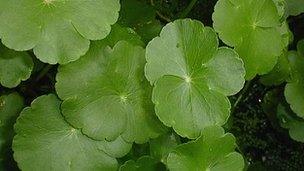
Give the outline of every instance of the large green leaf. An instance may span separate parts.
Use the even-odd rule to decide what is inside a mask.
[[[290,15],[295,16],[300,14],[304,12],[304,0],[285,0],[287,4],[287,14]]]
[[[60,67],[57,77],[56,89],[60,97],[64,101],[62,106],[63,114],[68,121],[77,128],[81,128],[85,134],[96,139],[105,139],[112,140],[121,135],[126,141],[131,142],[144,143],[150,138],[156,138],[162,131],[162,125],[157,119],[154,113],[153,106],[150,95],[151,87],[144,77],[145,53],[144,49],[138,46],[131,45],[125,41],[121,41],[116,44],[112,50],[101,42],[93,44],[91,50],[83,57],[78,61]]]
[[[234,136],[230,133],[225,134],[223,128],[216,126],[205,128],[202,132],[202,136],[196,140],[179,146],[174,149],[169,155],[167,161],[167,166],[170,171],[191,171],[195,170],[216,171],[242,171],[244,167],[244,160],[241,154],[235,152],[236,145]]]
[[[9,170],[9,167],[11,167],[12,163],[10,163],[12,159],[11,149],[11,145],[14,134],[13,126],[18,116],[24,105],[23,98],[16,93],[13,93],[8,95],[0,96],[0,170]]]
[[[77,60],[80,56],[84,55],[89,48],[90,40],[96,40],[105,38],[110,32],[111,28],[110,26],[116,22],[118,18],[118,12],[120,8],[119,0],[72,0],[68,1],[64,0],[43,0],[39,1],[35,0],[0,0],[0,5],[2,9],[0,13],[0,37],[5,45],[10,48],[17,50],[28,50],[33,48],[36,55],[40,60],[51,64],[60,63],[62,64]]]
[[[51,170],[80,170],[116,170],[118,165],[115,157],[120,157],[126,154],[132,146],[119,138],[113,142],[99,141],[93,140],[82,134],[80,130],[74,128],[67,123],[61,114],[60,107],[60,100],[54,95],[40,96],[32,103],[31,107],[25,108],[20,115],[15,126],[16,135],[13,141],[14,158],[18,162],[18,166],[25,171],[42,170],[46,171]]]
[[[219,0],[215,7],[215,11],[213,14],[213,25],[215,29],[219,34],[219,36],[224,43],[235,48],[244,62],[246,70],[246,79],[250,80],[257,74],[265,74],[271,70],[275,66],[278,57],[282,52],[284,43],[278,28],[281,23],[279,22],[280,18],[276,6],[272,0],[263,0],[259,1],[253,0]]]
[[[301,55],[293,51],[293,55],[290,55],[289,58],[291,69],[291,77],[287,84],[285,88],[285,97],[291,108],[299,117],[304,118],[304,56]]]
[[[0,84],[4,86],[10,88],[16,87],[20,82],[25,80],[29,78],[33,69],[33,64],[34,66],[32,59],[27,53],[28,52],[17,52],[9,49],[0,44]]]
[[[165,26],[161,32],[160,37],[155,38],[148,44],[146,55],[147,60],[146,71],[146,76],[152,85],[154,85],[153,94],[153,101],[155,104],[156,113],[160,120],[166,125],[172,127],[179,135],[190,138],[195,138],[199,136],[201,130],[206,127],[212,125],[223,125],[229,116],[230,110],[230,103],[226,96],[236,94],[243,86],[245,73],[242,61],[235,51],[226,47],[218,48],[218,40],[215,32],[210,27],[205,27],[198,21],[187,19],[177,20]]]

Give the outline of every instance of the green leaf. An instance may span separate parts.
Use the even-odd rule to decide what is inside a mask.
[[[277,8],[278,13],[281,19],[285,19],[286,8],[287,8],[286,0],[273,0],[273,1],[275,4]]]
[[[144,41],[148,43],[149,41],[158,35],[161,30],[162,26],[160,22],[156,19],[156,10],[151,6],[146,3],[146,2],[138,0],[121,0],[121,7],[119,23],[120,23],[125,26],[131,27],[132,28],[141,36]]]
[[[288,21],[284,21],[280,27],[278,28],[280,33],[281,33],[282,38],[284,46],[286,50],[288,49],[288,45],[293,42],[294,36],[293,38],[293,33],[291,31],[287,22]]]
[[[136,45],[144,47],[145,45],[142,41],[140,36],[132,29],[127,27],[124,27],[118,24],[114,24],[116,25],[113,25],[110,33],[104,40],[101,41],[107,42],[107,43],[110,47],[114,47],[117,42],[121,40],[124,40],[134,45]]]
[[[28,52],[17,52],[9,49],[0,44],[0,84],[4,86],[10,88],[16,87],[21,81],[25,81],[26,80],[30,77],[34,65],[31,57],[26,53]]]
[[[154,138],[160,135],[164,131],[161,124],[157,119],[154,113],[153,105],[150,99],[151,88],[149,84],[145,79],[144,74],[145,57],[144,56],[145,51],[141,47],[132,45],[122,40],[116,44],[112,50],[105,46],[100,42],[92,45],[91,50],[83,57],[78,61],[60,67],[57,77],[56,89],[61,99],[64,100],[62,107],[65,118],[74,126],[81,129],[87,135],[95,139],[104,140],[102,139],[112,140],[121,135],[126,141],[131,142],[142,143],[147,142],[149,138]]]
[[[225,134],[223,128],[216,126],[203,129],[201,137],[196,140],[179,146],[169,154],[167,161],[167,167],[172,171],[184,171],[203,170],[210,171],[208,170],[225,171],[229,171],[227,170],[236,171],[242,171],[244,168],[244,160],[241,154],[235,152],[236,145],[234,136],[230,133]]]
[[[13,126],[18,116],[24,105],[23,98],[16,93],[10,93],[12,94],[1,96],[0,97],[0,170],[7,170],[11,165],[10,160],[12,161],[11,145],[14,134]]]
[[[120,167],[119,171],[144,171],[142,170],[149,171],[157,171],[166,170],[164,166],[156,160],[149,156],[142,156],[136,161],[130,160],[126,162]]]
[[[285,0],[287,4],[287,11],[288,15],[290,15],[295,16],[300,14],[304,12],[304,1],[302,0]]]
[[[163,163],[166,163],[166,160],[169,153],[174,148],[179,144],[181,143],[180,140],[179,136],[173,133],[169,133],[162,135],[155,139],[150,140],[149,145],[150,143],[150,153],[153,158],[157,159]]]
[[[153,101],[155,105],[156,113],[159,118],[165,125],[173,128],[180,136],[191,138],[195,138],[199,136],[201,130],[206,127],[212,125],[222,125],[227,121],[230,111],[230,103],[226,96],[235,94],[244,86],[244,77],[245,73],[242,61],[235,51],[226,47],[218,48],[218,40],[215,32],[210,27],[205,27],[198,21],[187,19],[177,20],[165,26],[161,32],[160,36],[152,40],[147,47],[146,57],[147,61],[146,70],[146,76],[152,85],[154,83],[153,96]]]
[[[120,19],[119,17],[120,22],[126,25],[131,25],[135,27],[137,27],[136,26],[148,21],[154,20],[156,16],[156,12],[154,8],[151,6],[147,5],[147,3],[143,1],[139,0],[121,0],[121,6]]]
[[[288,82],[285,88],[285,97],[291,108],[299,117],[304,118],[304,56],[299,55],[295,52],[289,56],[289,58],[291,69],[291,78]]]
[[[89,48],[90,40],[97,40],[105,38],[110,32],[111,28],[110,26],[116,22],[118,18],[118,12],[120,8],[119,0],[85,0],[87,1],[79,0],[70,1],[60,0],[43,0],[39,1],[35,0],[1,0],[0,5],[3,9],[0,13],[0,36],[4,45],[12,49],[19,50],[28,50],[33,48],[35,54],[41,61],[52,64],[58,63],[63,64],[77,60],[80,56],[84,55]]]
[[[300,56],[304,56],[304,39],[300,40],[297,44],[297,49]]]
[[[224,43],[235,48],[244,62],[246,70],[246,79],[248,80],[252,79],[255,75],[259,74],[261,75],[270,72],[277,62],[278,56],[282,53],[283,47],[283,41],[278,27],[282,24],[279,22],[280,18],[276,6],[272,0],[263,0],[258,2],[251,0],[243,1],[245,0],[219,0],[215,6],[215,10],[212,17],[214,22],[213,25],[215,29],[219,34],[219,36]]]
[[[262,84],[270,86],[275,85],[279,85],[288,80],[291,70],[288,59],[288,55],[290,55],[290,53],[289,52],[285,52],[279,57],[278,62],[271,72],[270,72],[267,74],[262,76],[260,80]]]
[[[281,122],[281,126],[287,129],[289,129],[289,134],[291,138],[297,141],[302,142],[304,143],[304,120],[296,119],[298,118],[293,117],[294,114],[289,111],[283,104],[279,104],[277,107],[277,115]]]
[[[262,106],[265,113],[266,113],[272,124],[272,127],[278,129],[276,130],[281,131],[280,127],[281,128],[289,129],[288,130],[289,134],[292,139],[300,142],[304,142],[304,120],[298,117],[297,116],[289,107],[289,106],[285,100],[282,92],[280,88],[278,88],[270,91],[265,95]]]
[[[20,169],[25,171],[38,170],[63,170],[117,170],[117,160],[113,157],[120,157],[126,153],[131,148],[131,144],[129,144],[120,139],[115,140],[114,142],[98,141],[91,139],[84,135],[83,135],[81,131],[74,128],[67,123],[61,115],[59,99],[54,95],[40,96],[32,103],[31,107],[25,108],[20,115],[15,126],[16,135],[13,142],[14,157],[17,162]]]

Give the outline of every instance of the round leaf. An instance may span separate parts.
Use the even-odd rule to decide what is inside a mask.
[[[158,35],[162,27],[161,23],[157,20],[156,19],[156,11],[153,7],[153,6],[146,4],[148,3],[144,1],[134,0],[121,0],[121,7],[119,23],[126,26],[133,28],[142,38],[147,43],[152,39]]]
[[[298,53],[300,56],[304,56],[304,39],[300,40],[297,44],[297,47]]]
[[[50,95],[46,96],[42,96],[36,99],[29,108],[25,108],[20,115],[15,126],[16,135],[13,142],[14,157],[17,162],[20,169],[25,171],[38,170],[63,170],[117,170],[117,160],[113,157],[120,157],[130,149],[131,145],[119,139],[112,142],[99,141],[93,140],[82,134],[82,132],[70,126],[64,119],[61,114],[60,107],[60,102],[55,95]]]
[[[169,133],[162,135],[155,139],[150,140],[149,144],[150,146],[150,153],[152,157],[157,159],[163,163],[166,163],[166,160],[169,153],[174,148],[179,144],[181,143],[180,140],[179,136],[174,133]]]
[[[64,0],[43,0],[39,1],[35,0],[14,0],[8,1],[4,0],[0,0],[0,5],[2,9],[0,13],[0,37],[2,40],[3,44],[12,49],[19,50],[28,50],[33,48],[37,58],[44,62],[52,64],[58,63],[62,64],[77,60],[81,56],[85,54],[89,47],[89,40],[96,40],[105,38],[110,32],[111,28],[110,26],[116,22],[118,18],[118,12],[120,8],[119,0],[72,0],[68,1]]]
[[[289,129],[289,134],[292,139],[304,143],[304,121],[297,118],[293,117],[294,114],[283,105],[282,104],[278,104],[277,109],[277,114],[280,120],[282,127]]]
[[[30,76],[34,65],[32,59],[29,54],[26,53],[28,52],[17,52],[9,49],[0,44],[0,84],[4,86],[10,88],[16,87],[21,81],[27,80]]]
[[[238,171],[242,171],[244,167],[244,160],[241,154],[235,152],[235,137],[231,134],[225,134],[223,129],[217,126],[205,128],[202,132],[202,136],[196,140],[179,146],[174,149],[169,155],[167,161],[167,166],[170,171],[177,171],[184,170],[182,171],[204,170],[208,171],[210,170],[225,171],[229,170]]]
[[[286,81],[289,78],[290,74],[290,70],[291,70],[289,65],[288,56],[291,53],[285,52],[280,55],[278,62],[271,72],[270,72],[267,74],[262,76],[260,80],[264,85],[270,85],[268,86],[275,85],[279,85]]]
[[[288,129],[289,135],[292,139],[300,142],[304,142],[304,120],[296,116],[296,114],[291,110],[289,106],[284,99],[281,89],[274,89],[268,92],[267,92],[264,98],[262,106],[265,113],[267,114],[268,118],[273,121],[272,123],[272,127],[277,129],[282,130],[277,128],[283,128]]]
[[[278,57],[282,52],[284,44],[278,27],[280,26],[280,18],[276,6],[272,0],[263,0],[258,2],[251,0],[219,0],[215,7],[215,11],[213,14],[213,25],[215,29],[219,34],[219,36],[224,43],[235,48],[244,62],[246,70],[246,79],[250,80],[257,74],[265,74],[271,70],[275,66]]]
[[[105,139],[112,140],[121,135],[126,141],[131,142],[144,143],[150,138],[154,138],[163,132],[162,125],[157,119],[154,113],[153,106],[150,97],[151,88],[144,76],[144,67],[145,61],[143,48],[132,45],[124,41],[116,43],[113,49],[110,49],[101,42],[97,42],[86,55],[77,61],[60,67],[57,77],[56,89],[61,99],[64,100],[62,107],[65,118],[74,126],[82,129],[84,133],[93,138],[101,140]]]
[[[136,33],[133,29],[126,27],[124,27],[118,24],[114,24],[116,25],[113,25],[110,33],[103,41],[107,42],[107,43],[110,47],[114,47],[117,42],[121,40],[124,40],[134,45],[142,46],[143,47],[145,46],[143,42],[141,41],[141,37],[138,35]]]
[[[10,160],[12,160],[11,147],[11,145],[14,134],[13,126],[18,116],[24,105],[23,98],[16,93],[11,93],[13,94],[5,95],[0,97],[0,170],[10,170],[11,165]]]
[[[289,57],[290,64],[291,68],[291,78],[288,82],[285,88],[285,97],[291,108],[299,117],[304,118],[304,56],[301,56],[294,52]]]
[[[234,50],[224,47],[218,49],[218,40],[215,32],[210,27],[205,27],[198,21],[187,19],[177,20],[165,26],[161,32],[160,36],[152,40],[147,47],[146,57],[147,61],[146,68],[146,76],[152,85],[154,83],[153,96],[153,101],[155,104],[156,113],[160,120],[166,125],[173,128],[179,135],[190,138],[195,138],[199,136],[201,130],[205,127],[212,125],[223,125],[229,116],[230,110],[230,103],[226,96],[236,94],[243,86],[245,73],[242,61]]]

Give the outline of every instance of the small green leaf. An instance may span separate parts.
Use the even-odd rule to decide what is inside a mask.
[[[121,40],[124,40],[134,45],[142,46],[143,47],[145,46],[141,39],[141,38],[133,29],[126,27],[124,27],[118,24],[114,24],[116,25],[113,25],[110,33],[104,40],[101,41],[106,41],[107,43],[110,47],[114,47],[117,42]]]
[[[244,160],[241,154],[235,152],[236,145],[234,136],[230,133],[225,134],[223,128],[216,126],[203,129],[201,137],[196,140],[179,146],[174,149],[169,155],[167,161],[167,166],[170,171],[184,171],[203,170],[207,171],[211,170],[222,171],[242,171],[244,168]]]
[[[24,105],[23,98],[16,93],[13,93],[8,95],[0,96],[0,170],[8,170],[8,168],[12,166],[11,165],[10,160],[12,160],[11,145],[14,134],[13,126],[18,116]]]
[[[34,65],[31,57],[26,53],[28,52],[17,52],[9,49],[0,44],[0,84],[4,86],[10,88],[16,87],[21,81],[25,81],[26,80],[30,77]]]
[[[285,88],[285,97],[291,108],[299,117],[304,118],[304,56],[299,55],[295,52],[290,52],[292,53],[289,57],[290,64],[291,68],[291,77],[287,84]]]
[[[91,50],[83,57],[77,61],[60,67],[57,77],[56,89],[59,96],[64,101],[62,106],[63,114],[67,120],[74,126],[81,129],[87,135],[95,139],[104,140],[102,139],[112,140],[121,135],[126,141],[131,142],[143,143],[160,135],[164,131],[161,124],[157,119],[154,112],[150,94],[151,88],[144,76],[144,66],[145,64],[144,49],[138,46],[132,45],[122,40],[116,44],[112,50],[101,42],[93,44]]]
[[[0,5],[2,9],[0,13],[0,37],[2,40],[3,44],[12,49],[19,50],[28,50],[33,48],[35,54],[41,61],[52,64],[58,63],[63,64],[77,60],[80,56],[84,55],[89,48],[90,40],[97,40],[105,38],[110,32],[111,28],[110,26],[116,22],[118,18],[118,12],[120,8],[119,0],[75,0],[71,1],[61,0],[12,0],[8,1],[4,0],[0,0]]]
[[[297,49],[300,56],[304,56],[304,39],[300,40],[297,44]]]
[[[288,59],[288,55],[290,55],[290,53],[289,52],[285,52],[279,57],[278,62],[271,72],[270,72],[267,74],[262,76],[260,80],[262,84],[270,86],[273,85],[279,85],[283,83],[284,82],[286,82],[290,75],[291,70],[290,65]]]
[[[158,161],[149,156],[142,156],[136,161],[130,160],[126,162],[120,167],[119,171],[154,171],[164,171],[166,170],[164,166]]]
[[[278,27],[280,27],[280,18],[276,6],[272,0],[262,0],[258,2],[250,0],[219,0],[215,6],[215,10],[212,17],[214,22],[213,25],[215,29],[219,34],[219,36],[224,43],[235,48],[244,62],[246,70],[246,79],[249,80],[258,74],[262,75],[272,70],[272,68],[276,65],[278,56],[282,53],[283,47],[283,41]]]
[[[161,30],[162,26],[160,22],[156,19],[156,11],[152,6],[148,5],[147,4],[146,2],[137,0],[121,0],[121,7],[119,23],[120,23],[125,26],[131,27],[132,28],[142,37],[145,42],[149,42],[152,39],[158,35]]]
[[[282,104],[279,104],[277,107],[277,115],[280,121],[282,127],[289,129],[289,134],[291,138],[297,141],[302,142],[304,143],[304,120],[301,120],[292,116],[295,115],[289,110]]]
[[[280,88],[278,89],[274,89],[268,92],[267,93],[264,98],[262,106],[265,113],[266,113],[272,124],[272,127],[278,129],[276,130],[281,131],[280,127],[281,128],[283,128],[288,129],[289,135],[292,139],[300,142],[304,142],[304,120],[300,118],[291,110],[289,106],[285,100],[282,92]]]
[[[146,57],[147,61],[146,68],[146,76],[150,82],[154,86],[152,99],[155,105],[156,113],[160,120],[167,126],[172,127],[179,135],[190,138],[195,138],[199,136],[201,130],[206,127],[212,125],[223,125],[229,117],[230,109],[230,103],[226,96],[236,94],[244,85],[244,77],[245,73],[242,61],[235,51],[226,47],[218,48],[218,40],[215,32],[210,27],[205,27],[198,21],[187,19],[177,20],[165,26],[158,37],[152,40],[147,47]]]
[[[278,13],[281,19],[284,20],[285,18],[286,9],[287,7],[286,0],[273,0],[273,1],[275,4],[277,8]]]
[[[166,160],[169,153],[174,148],[179,144],[181,143],[180,140],[179,136],[178,136],[174,133],[169,133],[162,135],[155,139],[151,139],[149,143],[150,145],[150,153],[153,158],[157,159],[163,163],[166,163]]]
[[[288,21],[284,21],[280,27],[278,28],[280,33],[282,37],[283,43],[286,50],[288,49],[288,45],[293,42],[293,38],[294,39],[292,31],[291,31],[287,22]]]
[[[121,10],[120,15],[119,22],[125,25],[136,27],[145,22],[148,22],[154,20],[156,16],[156,12],[154,8],[153,7],[148,5],[146,2],[138,0],[121,0]]]
[[[287,11],[288,15],[290,15],[295,16],[300,14],[304,12],[304,1],[302,0],[285,0],[287,4]]]
[[[53,170],[80,170],[116,170],[118,165],[116,159],[113,157],[120,157],[126,154],[132,146],[119,138],[113,142],[99,141],[93,140],[82,134],[82,132],[72,127],[66,122],[61,114],[60,107],[60,100],[54,95],[40,96],[32,103],[31,107],[25,108],[20,115],[15,126],[16,135],[14,138],[13,143],[14,157],[17,162],[20,169],[25,171],[40,170],[50,171]]]

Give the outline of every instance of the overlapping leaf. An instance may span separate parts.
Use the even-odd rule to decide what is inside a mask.
[[[270,72],[267,74],[262,76],[260,80],[265,85],[277,85],[282,84],[282,83],[287,81],[290,75],[290,70],[291,70],[288,59],[288,55],[293,55],[289,52],[285,52],[280,55],[278,62],[271,72]]]
[[[289,107],[289,106],[284,99],[283,94],[282,94],[280,89],[275,89],[273,90],[268,92],[265,96],[263,101],[264,101],[262,106],[264,111],[272,121],[274,123],[280,123],[278,124],[273,125],[275,129],[278,125],[279,126],[283,128],[288,129],[289,135],[293,140],[301,142],[304,142],[304,120],[298,117]]]
[[[1,11],[0,14],[0,37],[5,45],[10,48],[17,50],[28,50],[33,48],[35,54],[40,60],[51,64],[60,63],[62,64],[77,60],[80,56],[84,55],[89,48],[90,40],[97,40],[106,37],[110,31],[110,26],[116,22],[118,18],[118,12],[120,8],[119,0],[72,0],[68,1],[64,0],[9,0],[0,0]]]
[[[82,132],[72,127],[66,122],[61,114],[60,107],[60,100],[54,95],[49,95],[47,96],[42,96],[36,99],[29,108],[25,108],[20,115],[15,126],[16,135],[13,142],[14,157],[21,169],[25,171],[40,170],[63,170],[116,170],[118,165],[115,157],[120,157],[126,154],[132,146],[119,138],[112,142],[100,141],[93,140],[82,134]]]
[[[150,40],[158,35],[162,27],[161,23],[157,20],[156,19],[156,13],[155,9],[151,6],[147,5],[146,1],[140,0],[121,0],[121,7],[119,23],[126,26],[133,28],[142,38],[146,43],[150,41]]]
[[[149,144],[150,146],[150,153],[153,158],[157,159],[163,163],[166,163],[166,160],[168,155],[172,150],[174,148],[181,143],[180,139],[179,135],[178,137],[175,133],[167,133],[155,139],[150,140]]]
[[[299,53],[293,53],[293,55],[290,55],[289,58],[291,69],[291,77],[287,84],[285,88],[285,97],[291,108],[299,117],[304,118],[304,56],[301,55],[301,50],[299,50]]]
[[[162,125],[156,118],[150,98],[151,87],[144,77],[144,66],[145,64],[144,49],[138,46],[132,45],[122,40],[116,44],[112,50],[103,43],[105,42],[97,42],[93,44],[91,50],[86,55],[76,62],[60,67],[57,77],[57,83],[56,88],[60,98],[64,100],[62,107],[65,118],[74,126],[82,129],[85,134],[96,139],[105,139],[112,140],[121,135],[126,141],[142,143],[148,141],[149,138],[157,137],[163,131]]]
[[[300,14],[304,12],[304,0],[286,0],[287,6],[287,11],[288,15],[290,15],[295,16]]]
[[[220,125],[224,124],[229,116],[230,110],[230,104],[227,95],[232,95],[238,92],[243,86],[245,73],[242,61],[234,50],[224,47],[218,49],[218,40],[216,34],[211,28],[205,27],[198,21],[187,19],[182,20],[177,20],[165,26],[161,32],[160,37],[155,38],[148,44],[146,55],[147,60],[146,71],[146,76],[152,85],[154,85],[153,94],[153,101],[155,104],[156,113],[160,120],[166,125],[172,127],[179,135],[190,138],[195,138],[199,136],[201,130],[206,127],[212,125]]]
[[[230,133],[225,134],[223,128],[216,126],[205,128],[202,132],[202,136],[196,140],[179,146],[174,149],[169,155],[167,161],[167,166],[170,171],[184,171],[203,170],[210,171],[208,170],[226,171],[230,170],[237,171],[242,171],[244,168],[244,160],[241,154],[235,152],[236,145],[234,136]]]
[[[289,134],[291,138],[297,141],[302,142],[304,143],[304,121],[294,117],[293,115],[284,105],[280,104],[279,104],[277,108],[277,114],[280,120],[281,126],[289,130]]]
[[[215,11],[213,15],[214,27],[222,41],[228,45],[234,47],[244,62],[246,70],[246,79],[250,80],[257,74],[265,74],[271,70],[277,62],[277,58],[281,55],[284,45],[280,32],[277,27],[280,27],[280,18],[276,6],[272,0],[263,0],[259,1],[251,0],[219,0],[215,7]]]
[[[11,88],[16,87],[20,82],[25,80],[29,78],[33,69],[33,64],[34,66],[32,59],[27,53],[28,52],[17,52],[9,49],[0,44],[0,82],[3,86]]]
[[[286,12],[287,4],[285,0],[273,0],[273,1],[275,4],[277,8],[278,13],[281,19],[284,19],[285,17]]]
[[[142,170],[149,171],[164,171],[166,170],[164,166],[158,161],[149,156],[141,156],[137,161],[131,160],[130,160],[126,162],[120,167],[119,171],[144,171]]]
[[[8,170],[12,169],[12,164],[11,162],[12,160],[11,145],[14,134],[13,125],[24,105],[23,100],[23,98],[16,93],[11,93],[13,94],[5,95],[0,97],[0,170]]]

